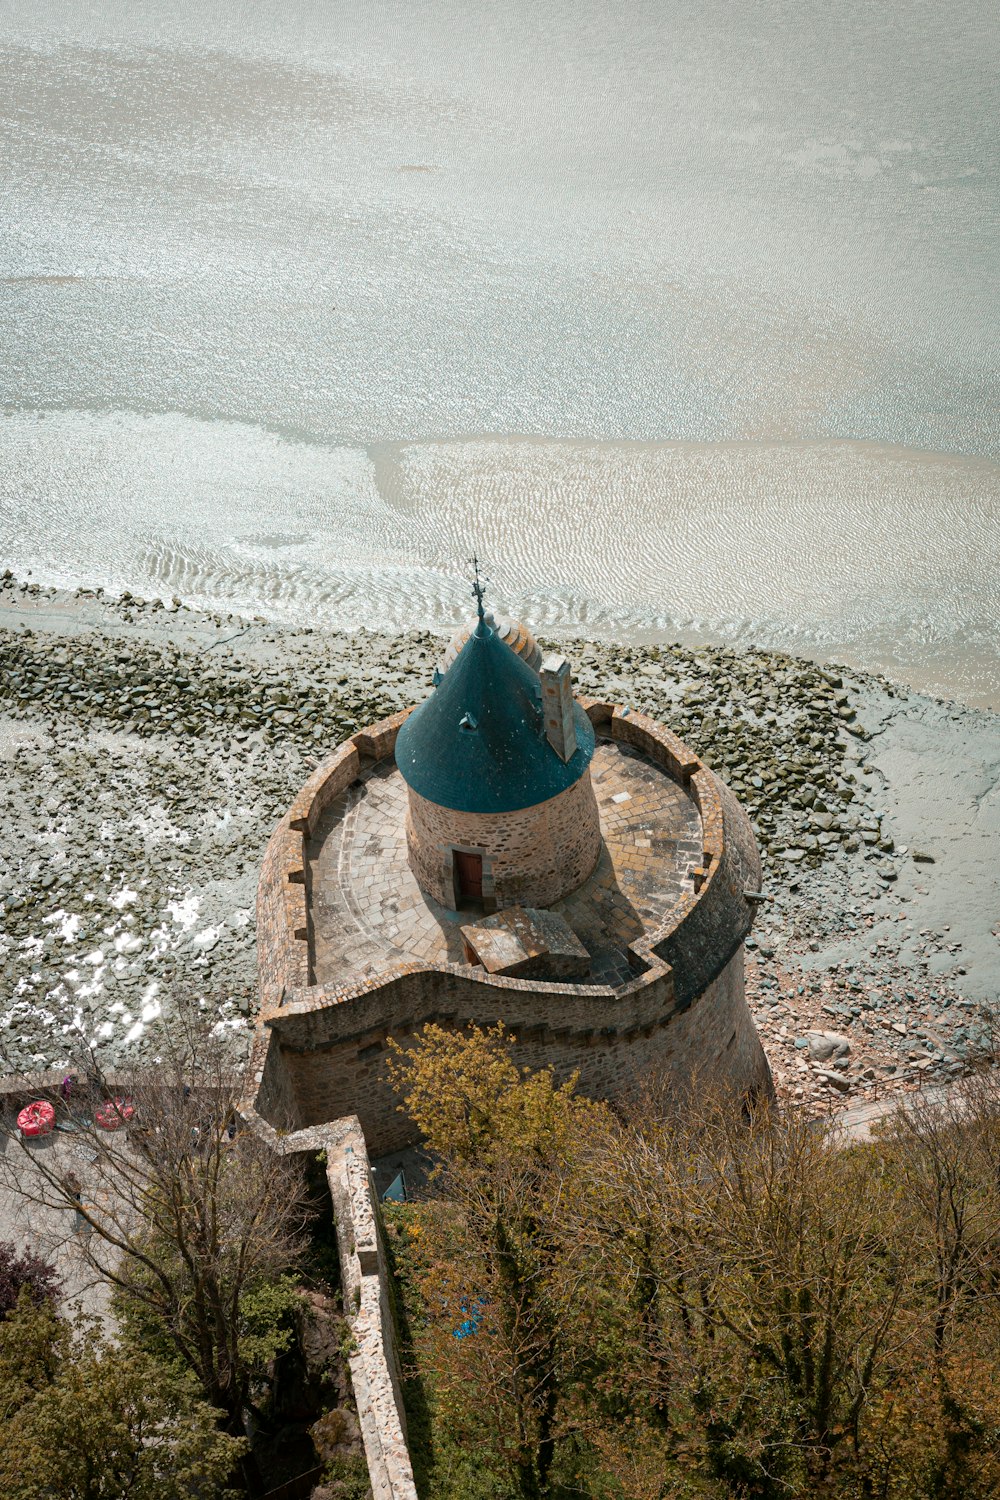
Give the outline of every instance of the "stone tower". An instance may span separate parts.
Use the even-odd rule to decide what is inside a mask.
[[[591,875],[601,852],[600,821],[589,770],[596,739],[590,719],[571,695],[568,663],[555,664],[549,687],[544,665],[541,676],[489,626],[480,606],[480,618],[429,698],[412,712],[399,731],[395,748],[396,764],[408,788],[407,843],[410,866],[422,890],[450,911],[470,904],[488,912],[512,906],[548,907],[570,893]],[[559,705],[558,732],[554,731],[543,708],[543,688]]]

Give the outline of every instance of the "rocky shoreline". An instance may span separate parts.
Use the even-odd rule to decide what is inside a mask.
[[[259,862],[270,831],[313,766],[345,735],[425,695],[443,642],[429,635],[332,634],[87,591],[47,591],[7,573],[0,580],[0,1048],[16,1070],[60,1066],[79,1031],[117,1060],[145,1051],[148,1022],[182,992],[222,1001],[234,1025],[245,1025],[255,1006],[254,898]],[[864,674],[775,653],[675,646],[614,646],[561,641],[573,660],[578,691],[631,704],[666,721],[732,785],[750,811],[765,856],[765,897],[750,945],[749,995],[781,1093],[816,1105],[956,1075],[990,1048],[998,990],[1000,905],[990,849],[1000,827],[1000,717],[921,696]]]

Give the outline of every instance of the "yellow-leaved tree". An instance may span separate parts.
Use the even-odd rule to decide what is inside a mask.
[[[528,1073],[517,1066],[511,1035],[501,1026],[458,1033],[429,1025],[412,1051],[396,1047],[390,1076],[437,1162],[438,1200],[421,1219],[422,1294],[432,1313],[425,1331],[425,1354],[433,1368],[437,1399],[455,1438],[483,1462],[488,1455],[511,1475],[513,1492],[530,1500],[547,1492],[558,1437],[560,1398],[568,1377],[561,1365],[560,1306],[556,1298],[554,1269],[560,1257],[558,1202],[561,1188],[578,1177],[589,1146],[610,1124],[607,1108],[575,1094],[575,1076],[558,1085],[550,1068]]]

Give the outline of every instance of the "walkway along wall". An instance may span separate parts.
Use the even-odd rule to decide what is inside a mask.
[[[374,1500],[418,1500],[406,1438],[406,1422],[388,1276],[364,1135],[357,1117],[350,1116],[288,1135],[279,1135],[247,1100],[242,1110],[249,1125],[264,1135],[278,1153],[315,1155],[325,1151],[327,1177],[333,1204],[343,1298],[343,1311],[355,1345],[349,1356],[351,1378]]]

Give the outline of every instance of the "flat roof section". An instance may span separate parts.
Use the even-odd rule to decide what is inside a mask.
[[[373,977],[403,961],[466,963],[461,926],[476,923],[474,911],[450,912],[422,893],[408,865],[405,830],[407,786],[391,759],[384,759],[366,771],[328,806],[308,846],[312,896],[313,960],[317,984],[343,984],[353,975]],[[702,863],[701,817],[693,798],[662,769],[622,742],[601,739],[590,767],[605,845],[600,860],[589,880],[550,909],[563,918],[591,956],[589,983],[618,986],[633,978],[626,950],[637,938],[659,927],[680,896],[693,890],[691,871]]]
[[[552,910],[516,906],[507,908],[461,928],[470,962],[476,962],[492,974],[549,979],[584,980],[590,973],[590,959],[587,951],[562,917]]]

